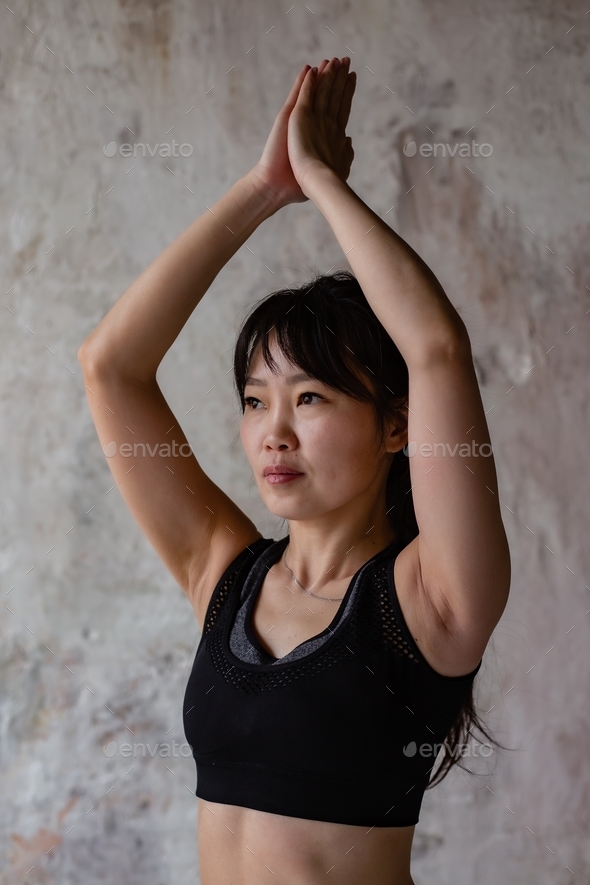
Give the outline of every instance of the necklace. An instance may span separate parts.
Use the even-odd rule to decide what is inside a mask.
[[[283,565],[291,575],[301,590],[308,595],[319,600],[333,602],[342,601],[344,597],[337,599],[326,597],[324,597],[311,593],[311,590],[306,590],[300,583],[294,574],[291,570],[286,563],[286,550],[284,556],[284,560]]]

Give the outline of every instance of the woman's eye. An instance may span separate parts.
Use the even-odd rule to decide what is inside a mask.
[[[320,399],[324,398],[320,395],[316,393],[310,392],[306,392],[301,394],[301,397],[316,397]]]
[[[261,402],[255,398],[251,396],[243,398],[246,405],[250,405],[253,409],[254,408],[253,403],[256,403]]]
[[[262,402],[255,397],[249,396],[244,398],[245,405],[250,406],[254,410],[258,410],[256,405]],[[315,397],[321,400],[323,397],[317,393],[311,392],[305,392],[299,395],[301,399],[311,397]],[[310,403],[303,403],[306,404],[312,404]]]

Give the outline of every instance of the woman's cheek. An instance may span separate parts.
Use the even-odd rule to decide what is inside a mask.
[[[242,445],[250,465],[254,468],[255,441],[253,428],[247,424],[244,420],[240,426],[240,437]]]

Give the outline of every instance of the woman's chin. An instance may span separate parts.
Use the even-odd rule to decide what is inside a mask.
[[[297,506],[292,500],[291,502],[277,500],[275,496],[268,496],[262,500],[266,507],[272,514],[278,518],[288,520],[299,520],[309,518],[314,515],[309,513],[309,507],[305,508],[301,505]]]
[[[298,520],[302,518],[297,511],[292,508],[283,508],[275,506],[270,506],[267,504],[267,508],[272,515],[278,518],[291,521]]]

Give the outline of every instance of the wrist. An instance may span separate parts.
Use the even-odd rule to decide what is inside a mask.
[[[288,204],[288,200],[267,177],[263,168],[256,165],[244,176],[243,180],[250,189],[254,199],[263,207],[265,207],[269,216],[273,214],[281,208]]]
[[[301,189],[309,199],[315,202],[317,197],[328,188],[346,186],[346,182],[328,165],[318,160],[310,162],[303,175],[300,184]]]

